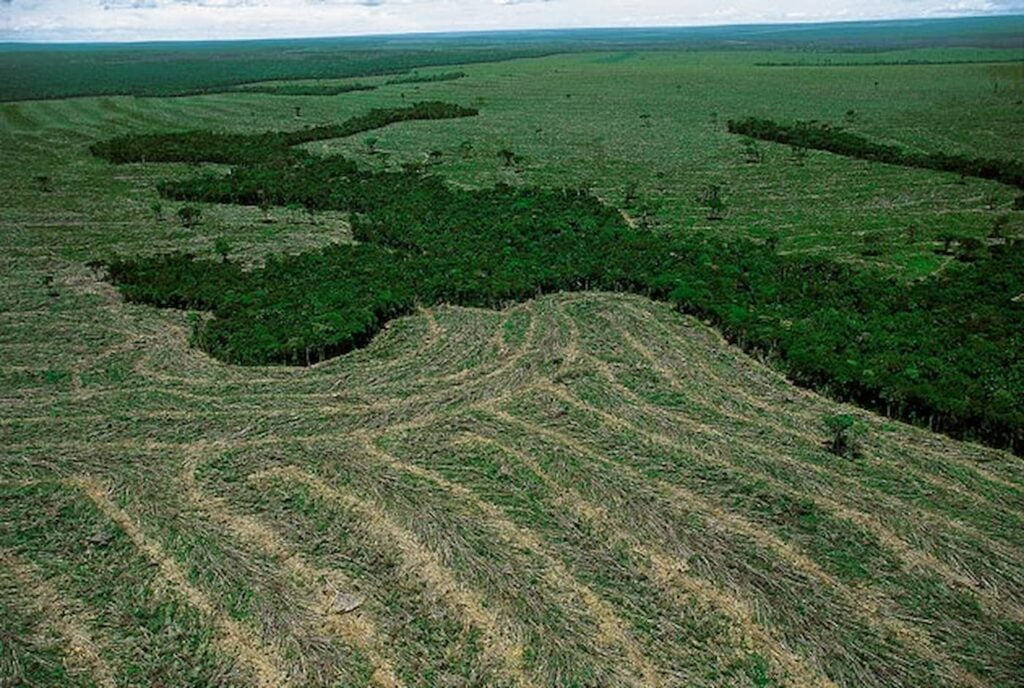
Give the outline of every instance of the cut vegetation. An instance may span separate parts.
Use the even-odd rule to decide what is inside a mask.
[[[312,41],[307,55],[275,63],[263,45],[136,48],[149,58],[98,71],[119,52],[3,55],[0,65],[35,64],[0,88],[0,98],[53,97],[0,106],[3,196],[0,202],[0,686],[563,687],[1019,688],[1024,669],[1024,461],[1020,458],[1024,392],[1024,215],[1014,208],[1021,191],[1001,172],[1020,164],[1021,78],[1010,20],[875,26],[710,29],[692,34],[570,33],[490,46],[493,59],[564,48],[568,53],[486,64],[482,47],[371,51],[342,65]],[[333,93],[337,78],[413,71],[426,103],[401,86]],[[957,162],[1000,161],[997,176],[922,163],[939,154]],[[845,69],[756,67],[799,61],[888,62]],[[143,85],[155,96],[217,88],[203,96],[128,98],[108,94]]]

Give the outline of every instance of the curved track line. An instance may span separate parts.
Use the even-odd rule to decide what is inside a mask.
[[[671,590],[681,589],[724,614],[736,625],[730,625],[729,632],[733,636],[735,647],[757,646],[785,673],[799,680],[795,685],[837,688],[833,682],[816,668],[811,668],[804,659],[795,654],[756,621],[753,611],[746,603],[722,592],[716,585],[687,574],[688,564],[652,545],[645,544],[633,535],[617,527],[604,508],[592,504],[573,488],[562,485],[550,477],[532,457],[493,439],[478,436],[481,441],[492,444],[519,461],[545,484],[555,497],[555,501],[564,505],[579,517],[594,525],[614,542],[623,544],[649,563],[651,576]],[[683,605],[691,604],[689,600],[677,597],[677,602]]]
[[[537,426],[500,411],[491,411],[492,415],[504,422],[521,426],[536,434],[545,436],[574,453],[584,456],[608,468],[622,472],[639,482],[653,484],[662,492],[693,507],[696,512],[726,526],[730,530],[746,537],[772,552],[793,569],[814,580],[836,591],[852,614],[881,636],[891,634],[899,638],[925,658],[941,666],[962,685],[982,688],[986,683],[958,665],[934,646],[928,635],[894,617],[887,616],[881,611],[896,604],[885,595],[862,586],[851,586],[835,578],[806,554],[768,530],[721,508],[710,500],[681,486],[645,476],[630,466],[610,459],[563,434]],[[492,438],[484,439],[523,461],[539,467],[531,457]]]
[[[113,671],[101,655],[86,627],[77,617],[78,613],[62,601],[63,595],[51,584],[35,572],[30,565],[20,560],[13,552],[0,548],[0,566],[10,573],[28,597],[32,597],[32,605],[43,620],[53,628],[65,641],[65,654],[70,664],[84,668],[100,688],[115,688],[117,684]]]
[[[525,687],[536,685],[527,675],[523,666],[524,646],[503,631],[501,622],[493,612],[486,608],[477,594],[461,585],[437,556],[418,541],[413,534],[392,520],[375,505],[336,489],[314,475],[294,466],[287,466],[251,474],[250,479],[257,481],[273,477],[282,477],[305,485],[322,499],[343,505],[363,516],[363,526],[399,550],[405,564],[419,573],[423,581],[455,611],[462,615],[464,621],[480,630],[483,636],[483,651],[490,661],[494,662],[504,678],[516,685]]]
[[[450,481],[434,471],[400,460],[376,447],[369,438],[364,436],[361,441],[364,452],[387,465],[429,481],[469,503],[488,516],[487,524],[495,528],[503,539],[522,549],[534,552],[539,555],[547,567],[546,577],[553,586],[573,591],[582,601],[597,622],[601,635],[597,640],[603,644],[618,645],[625,653],[631,664],[641,675],[644,686],[653,687],[663,685],[657,671],[651,662],[643,653],[636,641],[626,629],[626,624],[615,612],[613,608],[602,599],[587,585],[578,581],[561,560],[551,553],[538,537],[508,519],[502,510],[479,496],[475,491]]]
[[[871,533],[884,545],[900,558],[906,570],[918,566],[930,569],[949,584],[966,588],[980,599],[994,614],[1007,616],[1016,621],[1024,621],[1024,613],[1016,605],[992,596],[967,576],[958,573],[929,553],[918,550],[906,542],[880,521],[877,517],[841,503],[822,493],[806,495],[817,505],[841,518],[852,522]],[[596,415],[606,422],[646,438],[651,442],[689,453],[691,449],[669,436],[643,428],[591,405],[553,384],[538,384],[538,386],[566,403],[586,412]],[[798,497],[789,487],[777,479],[761,471],[756,471],[756,475],[781,493]],[[722,459],[702,454],[708,462],[734,470],[738,468]],[[774,457],[785,463],[795,461],[776,452],[768,452]],[[626,388],[615,382],[619,392],[626,396],[632,393]],[[814,469],[810,465],[796,462],[805,468]],[[751,448],[765,453],[765,448]],[[746,444],[737,439],[737,444]]]
[[[316,589],[320,581],[329,580],[337,590],[351,589],[337,573],[311,565],[297,552],[290,550],[277,532],[252,518],[234,513],[222,498],[202,492],[194,474],[200,462],[200,447],[187,453],[180,476],[188,500],[213,517],[216,522],[230,531],[239,539],[253,544],[278,561],[285,570],[309,589]],[[317,618],[325,629],[335,631],[346,641],[364,653],[374,669],[371,679],[379,688],[400,688],[402,684],[398,679],[391,661],[385,657],[375,625],[362,611],[341,615],[330,614],[328,610],[332,600],[327,599],[321,609],[309,604],[307,610]]]
[[[941,452],[941,450],[921,445],[915,447],[943,461],[955,464],[965,470],[975,473],[982,478],[1005,488],[1019,491],[1024,489],[1024,484],[1014,480],[1010,480],[994,474],[978,464]],[[825,402],[840,403],[817,394],[812,390],[798,386],[779,372],[740,352],[738,353],[747,358],[762,372],[782,383],[789,389],[808,400],[817,403]],[[627,302],[625,307],[646,322],[652,322],[669,337],[682,342],[682,337],[657,317],[643,317],[651,315],[633,303]],[[726,349],[733,351],[737,348],[729,343],[716,329],[706,328],[706,332],[712,335]],[[744,392],[744,397],[753,405],[766,411],[775,412],[775,409],[757,402],[748,392]],[[861,407],[853,405],[859,413],[866,416],[871,414]],[[927,429],[920,428],[892,419],[917,431],[926,431]],[[809,412],[792,408],[793,412],[809,417]],[[726,381],[722,381],[725,386],[734,387]],[[721,379],[713,371],[709,371],[717,379]],[[814,418],[815,423],[821,419]],[[736,389],[745,390],[741,386]]]
[[[753,419],[756,423],[769,425],[782,434],[803,439],[813,446],[820,446],[823,437],[798,428],[788,428],[774,419],[779,410],[766,403],[750,392],[747,387],[731,383],[720,375],[709,366],[702,366],[703,372],[713,379],[721,389],[727,389],[764,414]],[[949,479],[914,466],[900,465],[901,470],[906,470],[939,489],[955,493],[966,499],[973,501],[998,513],[1005,512],[1021,519],[1022,514],[1004,505],[995,503],[987,497],[968,490],[964,486]],[[678,372],[662,362],[649,347],[621,326],[602,314],[602,319],[637,353],[644,358],[663,379],[679,391],[686,393],[693,391],[678,382]],[[968,465],[954,456],[944,455],[940,459],[975,474],[976,479],[988,481],[1019,493],[1022,488],[990,474],[975,465]],[[739,413],[687,395],[698,404],[735,420],[746,423],[752,421]],[[894,461],[868,457],[875,463],[886,466],[892,466]],[[808,413],[794,409],[786,409],[792,413],[809,420]],[[638,307],[628,305],[627,309],[639,317],[641,312]],[[816,400],[820,403],[837,403],[822,397]],[[667,331],[667,326],[653,319],[663,331]],[[864,409],[857,408],[858,412],[865,417],[870,417]],[[674,340],[681,341],[681,337],[668,333]],[[820,418],[815,417],[813,422],[820,423]],[[897,447],[895,441],[887,440]]]
[[[277,688],[292,685],[288,675],[281,667],[284,663],[274,650],[261,644],[246,628],[217,608],[203,592],[188,582],[186,575],[158,542],[147,537],[126,512],[119,508],[109,497],[104,485],[92,477],[80,476],[66,480],[66,484],[83,492],[109,519],[117,524],[129,537],[138,549],[157,566],[162,574],[185,599],[200,612],[211,619],[218,629],[223,650],[249,667],[256,685],[262,688]]]

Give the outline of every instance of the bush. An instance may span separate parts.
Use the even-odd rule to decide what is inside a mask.
[[[826,415],[823,422],[830,437],[826,444],[830,452],[838,456],[849,458],[854,458],[860,455],[860,441],[865,432],[865,426],[849,414]]]
[[[392,78],[385,82],[388,85],[438,82],[456,80],[468,76],[465,72],[457,71],[455,72],[450,72],[421,75],[417,73]]]
[[[202,211],[199,207],[188,205],[179,208],[177,214],[183,226],[187,228],[191,228],[199,224],[202,215]]]

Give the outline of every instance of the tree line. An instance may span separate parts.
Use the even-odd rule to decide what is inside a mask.
[[[729,120],[727,124],[729,132],[757,139],[787,144],[798,148],[822,150],[849,157],[902,166],[948,172],[987,179],[1024,189],[1024,161],[979,158],[943,153],[917,153],[904,150],[897,146],[873,142],[861,136],[843,130],[828,123],[802,121],[791,125],[783,125],[768,119],[750,117],[740,120]]]
[[[420,74],[415,72],[411,74],[399,76],[390,79],[385,82],[386,85],[411,84],[418,83],[427,83],[457,80],[469,76],[464,72],[458,71],[427,74]]]
[[[237,87],[235,91],[243,93],[254,93],[283,96],[330,96],[353,92],[377,90],[378,86],[371,84],[353,83],[345,84],[278,84],[246,85]]]
[[[476,109],[435,101],[423,101],[407,107],[378,108],[336,124],[316,126],[289,132],[267,132],[256,134],[227,133],[202,130],[172,133],[151,133],[129,134],[94,143],[89,149],[93,155],[118,164],[134,162],[184,162],[193,163],[208,162],[239,165],[264,163],[270,160],[294,162],[309,155],[303,151],[294,149],[295,145],[321,140],[345,137],[404,121],[457,118],[475,116],[479,113]]]

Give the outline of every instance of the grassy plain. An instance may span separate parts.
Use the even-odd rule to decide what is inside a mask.
[[[703,324],[639,297],[604,294],[553,295],[499,312],[444,306],[395,321],[365,349],[306,369],[233,367],[210,359],[187,343],[191,315],[127,304],[84,265],[92,259],[184,249],[213,256],[216,239],[229,240],[233,258],[256,264],[263,256],[351,240],[345,216],[273,208],[269,225],[255,208],[209,206],[198,229],[183,229],[169,201],[156,218],[154,183],[195,172],[177,164],[111,166],[87,154],[87,145],[118,133],[202,128],[257,132],[339,121],[370,109],[435,98],[481,108],[476,119],[403,123],[378,132],[373,156],[361,137],[309,144],[315,152],[344,152],[370,166],[424,161],[431,150],[443,151],[433,170],[456,184],[580,185],[619,206],[634,182],[639,200],[624,209],[656,230],[778,238],[780,250],[820,253],[913,280],[952,259],[934,253],[946,231],[986,238],[995,215],[1008,215],[1008,234],[1024,233],[1013,190],[992,182],[857,161],[814,151],[798,166],[784,147],[764,144],[764,161],[751,165],[724,120],[742,116],[839,121],[868,137],[918,150],[1020,158],[1024,76],[1020,63],[857,67],[755,67],[793,58],[789,52],[663,52],[619,51],[460,66],[467,78],[320,97],[232,93],[174,98],[99,97],[0,104],[0,149],[4,151],[0,272],[0,677],[34,685],[491,686],[1019,686],[1024,665],[1024,465],[1019,457],[934,435],[795,389],[768,368],[731,348]],[[824,451],[823,416],[852,413],[868,427],[861,459],[843,459]],[[710,222],[695,198],[711,182],[725,189],[726,219]],[[496,154],[507,147],[523,160],[506,168]],[[917,51],[871,56],[913,60]]]

